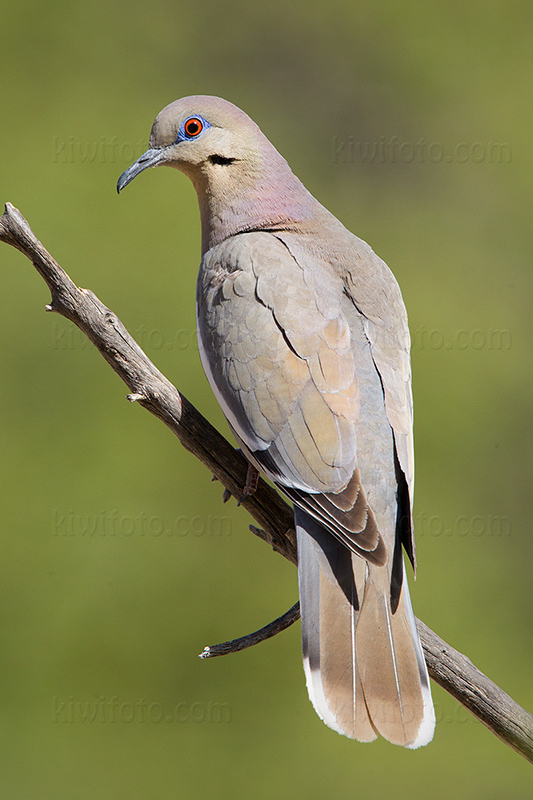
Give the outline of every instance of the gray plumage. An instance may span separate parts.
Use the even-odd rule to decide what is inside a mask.
[[[414,470],[409,330],[399,285],[384,262],[312,197],[257,126],[244,112],[220,98],[197,96],[175,101],[159,114],[153,126],[149,150],[119,178],[118,191],[146,167],[167,164],[189,175],[198,193],[202,225],[202,258],[197,287],[197,317],[201,357],[205,372],[244,454],[294,502],[297,535],[304,663],[310,697],[320,717],[333,729],[363,742],[380,736],[412,749],[431,741],[434,727],[434,714],[426,667],[411,608],[401,545],[415,565],[411,518]]]

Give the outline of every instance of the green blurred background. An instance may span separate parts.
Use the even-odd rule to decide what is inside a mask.
[[[240,105],[258,122],[311,191],[388,262],[400,282],[409,312],[413,343],[419,577],[413,591],[416,613],[523,705],[533,709],[531,538],[533,502],[531,194],[533,189],[531,4],[517,0],[490,2],[270,2],[2,2],[0,39],[1,89],[0,200],[18,205],[40,239],[79,285],[90,288],[118,314],[157,365],[211,421],[228,432],[201,370],[195,343],[194,298],[200,234],[195,194],[185,177],[169,169],[145,173],[118,198],[114,189],[118,175],[145,149],[152,121],[163,106],[184,94],[218,94]],[[307,699],[300,654],[299,625],[255,649],[206,663],[196,657],[205,645],[250,632],[286,610],[297,599],[296,570],[249,533],[247,512],[221,503],[222,489],[157,419],[125,401],[126,388],[69,322],[43,311],[50,295],[25,257],[1,244],[2,512],[0,690],[0,796],[9,800],[187,800],[208,794],[218,798],[320,798],[329,797],[520,800],[532,797],[529,766],[436,686],[434,692],[438,721],[434,743],[415,753],[380,742],[365,746],[340,737],[321,724]]]

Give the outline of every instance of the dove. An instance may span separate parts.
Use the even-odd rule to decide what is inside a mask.
[[[229,101],[210,96],[188,96],[167,105],[154,120],[147,151],[118,178],[119,192],[147,167],[172,166],[189,177],[197,191],[201,219],[202,255],[197,284],[197,325],[202,365],[239,446],[251,465],[265,475],[293,504],[297,539],[303,658],[308,693],[318,715],[334,731],[366,743],[379,737],[414,750],[433,738],[435,718],[428,675],[411,605],[403,552],[416,568],[412,515],[414,468],[410,343],[406,311],[397,281],[384,262],[311,195],[253,120]]]

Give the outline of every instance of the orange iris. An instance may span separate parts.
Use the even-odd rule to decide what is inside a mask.
[[[186,121],[184,128],[185,133],[189,137],[196,137],[202,132],[203,128],[203,123],[199,118],[193,117]]]

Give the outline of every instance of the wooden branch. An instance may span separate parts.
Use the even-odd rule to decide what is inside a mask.
[[[300,610],[299,601],[284,614],[272,622],[255,632],[233,640],[219,644],[205,647],[199,657],[203,659],[215,657],[237,652],[255,645],[268,639],[281,632],[289,627],[300,618]]]
[[[130,389],[129,400],[140,404],[160,419],[177,435],[184,447],[198,457],[236,498],[242,497],[247,475],[247,460],[222,436],[156,368],[133,339],[120,321],[92,292],[77,287],[36,238],[20,212],[8,203],[0,220],[0,240],[14,246],[30,259],[49,287],[52,298],[47,310],[57,312],[72,321],[84,332]],[[452,648],[421,622],[416,620],[431,677],[465,706],[494,733],[528,760],[533,762],[533,716],[523,709],[472,664],[469,659]],[[251,529],[292,563],[298,564],[292,510],[276,491],[261,479],[256,492],[241,503],[261,527]],[[270,629],[274,636],[281,628],[278,620],[255,633],[258,642],[268,638],[263,632]],[[297,618],[296,606],[282,618],[289,625]],[[229,653],[235,642],[225,643]]]
[[[214,476],[238,499],[242,496],[247,474],[248,462],[188,401],[151,362],[114,313],[109,309],[90,291],[77,287],[70,278],[36,238],[25,219],[15,207],[7,202],[5,212],[0,219],[0,240],[14,246],[30,259],[51,290],[52,300],[45,310],[56,312],[74,322],[89,338],[130,390],[129,400],[138,403],[162,420],[178,437],[183,445],[206,465]],[[265,532],[271,545],[285,554],[293,564],[297,564],[296,543],[292,511],[287,504],[264,480],[260,480],[257,491],[242,503]]]
[[[449,645],[420,620],[417,618],[417,626],[426,659],[429,673],[433,680],[452,695],[467,708],[497,736],[533,764],[533,715],[524,709],[485,675],[464,655]]]

